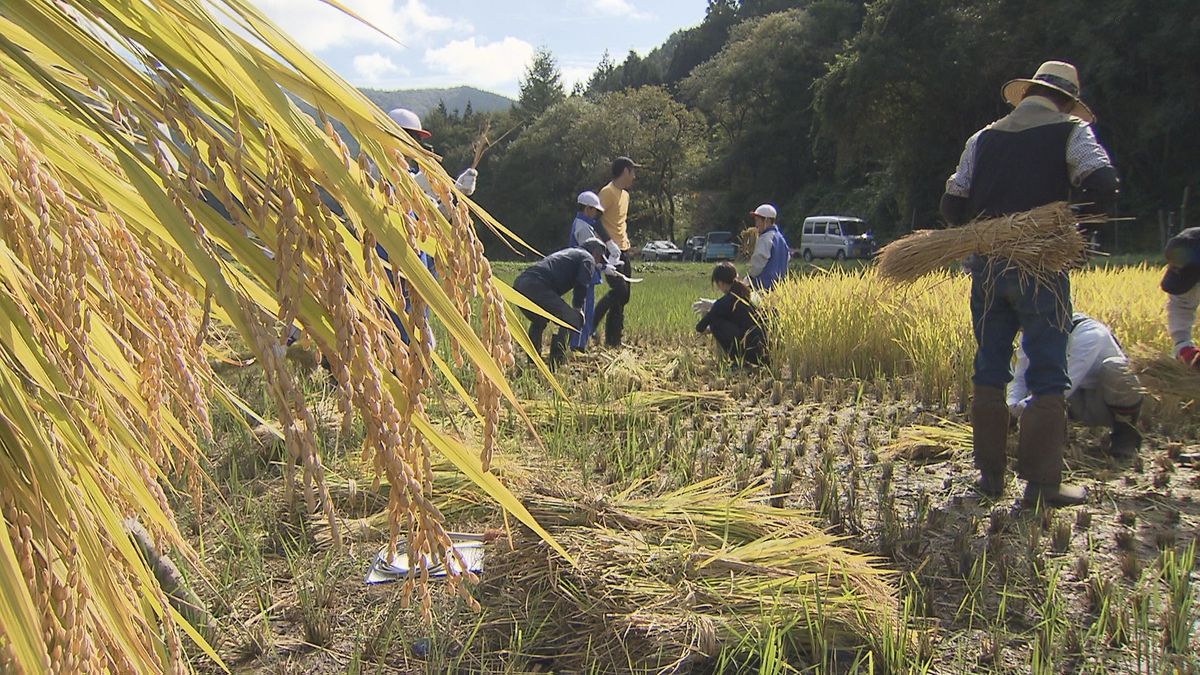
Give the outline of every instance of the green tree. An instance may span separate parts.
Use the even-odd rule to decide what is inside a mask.
[[[547,48],[539,48],[521,80],[517,107],[523,118],[528,120],[535,119],[552,106],[566,97],[560,69],[553,54]]]

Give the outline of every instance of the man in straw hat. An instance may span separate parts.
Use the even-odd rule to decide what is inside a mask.
[[[1004,389],[1010,380],[1014,337],[1022,331],[1022,346],[1030,361],[1025,381],[1032,396],[1022,416],[1017,455],[1017,475],[1028,482],[1023,499],[1026,504],[1073,505],[1086,502],[1086,489],[1061,482],[1066,421],[1065,393],[1071,385],[1067,369],[1067,343],[1072,317],[1069,280],[1065,272],[1050,282],[1037,282],[1018,273],[1001,256],[971,260],[972,286],[970,304],[977,349],[974,364],[972,418],[975,463],[981,474],[976,488],[988,498],[999,498],[1005,491],[1009,418]],[[1023,212],[1054,202],[1071,200],[1074,190],[1084,191],[1086,201],[1108,206],[1115,199],[1118,181],[1107,152],[1098,142],[1088,124],[1095,118],[1081,99],[1076,67],[1058,60],[1043,63],[1031,79],[1014,79],[1003,86],[1002,95],[1014,108],[1011,113],[969,137],[955,173],[948,179],[941,207],[944,218],[953,226],[978,217],[996,217]]]
[[[1183,363],[1195,369],[1200,369],[1200,351],[1193,342],[1192,333],[1197,309],[1200,305],[1200,228],[1188,228],[1171,238],[1164,251],[1168,266],[1160,285],[1163,291],[1168,294],[1167,311],[1168,331],[1174,343],[1174,356]]]

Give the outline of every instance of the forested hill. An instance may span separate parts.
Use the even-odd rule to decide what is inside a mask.
[[[1200,133],[1195,130],[1200,84],[1192,73],[1200,58],[1200,15],[1194,2],[1177,0],[791,0],[711,0],[704,22],[675,34],[648,54],[604,59],[585,87],[566,93],[553,54],[540,51],[526,73],[517,105],[510,111],[464,115],[434,110],[425,121],[451,173],[468,163],[470,144],[486,116],[494,129],[517,128],[484,159],[476,199],[529,242],[546,250],[562,246],[578,190],[603,186],[610,158],[625,153],[646,164],[632,193],[631,230],[637,243],[664,235],[679,241],[689,233],[746,226],[745,213],[761,202],[776,202],[786,231],[810,214],[836,212],[866,217],[883,237],[937,224],[937,201],[969,135],[1008,111],[999,91],[1008,79],[1031,76],[1041,61],[1060,58],[1079,66],[1085,100],[1097,114],[1096,133],[1110,151],[1123,180],[1122,214],[1134,218],[1102,234],[1110,250],[1118,233],[1121,250],[1152,250],[1160,244],[1160,221],[1178,226],[1191,208],[1191,225],[1200,225],[1195,205],[1200,166]]]
[[[361,90],[370,100],[383,109],[388,110],[399,107],[409,109],[423,116],[443,104],[448,111],[463,111],[470,110],[478,112],[506,111],[513,106],[514,101],[501,95],[465,86],[436,89],[382,90],[368,89]]]

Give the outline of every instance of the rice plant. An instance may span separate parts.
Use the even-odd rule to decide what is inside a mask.
[[[514,360],[507,326],[513,292],[493,277],[469,216],[500,231],[500,225],[463,199],[444,217],[406,171],[410,162],[420,165],[444,203],[452,203],[452,182],[434,160],[357,91],[307,54],[248,1],[155,0],[133,3],[33,0],[0,6],[0,188],[0,315],[5,321],[0,379],[0,479],[4,484],[0,533],[0,663],[16,672],[146,672],[180,667],[182,630],[215,658],[211,649],[170,605],[121,525],[127,515],[137,518],[154,538],[194,565],[196,555],[178,531],[160,479],[173,474],[186,481],[199,514],[203,495],[197,436],[209,438],[214,407],[243,413],[247,406],[213,375],[208,357],[227,357],[205,343],[217,327],[233,331],[261,365],[286,443],[285,486],[294,509],[322,513],[338,539],[311,410],[281,355],[295,324],[329,361],[343,408],[360,414],[367,432],[363,449],[376,471],[393,484],[390,532],[406,531],[410,550],[444,558],[450,545],[442,521],[429,502],[428,455],[439,451],[537,531],[538,526],[487,469],[501,400],[516,401],[501,371]],[[476,372],[473,392],[455,388],[483,422],[481,451],[432,425],[425,409],[436,360],[427,339],[406,345],[385,310],[402,296],[372,251],[378,242],[391,252],[391,269],[407,286],[414,310],[404,318],[408,335],[425,335],[425,307],[447,329],[447,351]],[[355,158],[332,130],[332,118],[344,123],[363,148]],[[444,273],[435,280],[417,257],[431,252]],[[299,111],[294,98],[314,106],[318,120]],[[425,608],[428,595],[411,579]]]

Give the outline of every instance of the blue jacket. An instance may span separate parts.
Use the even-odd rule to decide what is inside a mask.
[[[773,224],[759,235],[758,241],[751,259],[749,273],[752,286],[764,290],[769,290],[775,283],[786,275],[790,256],[790,248],[784,236],[777,225]]]

